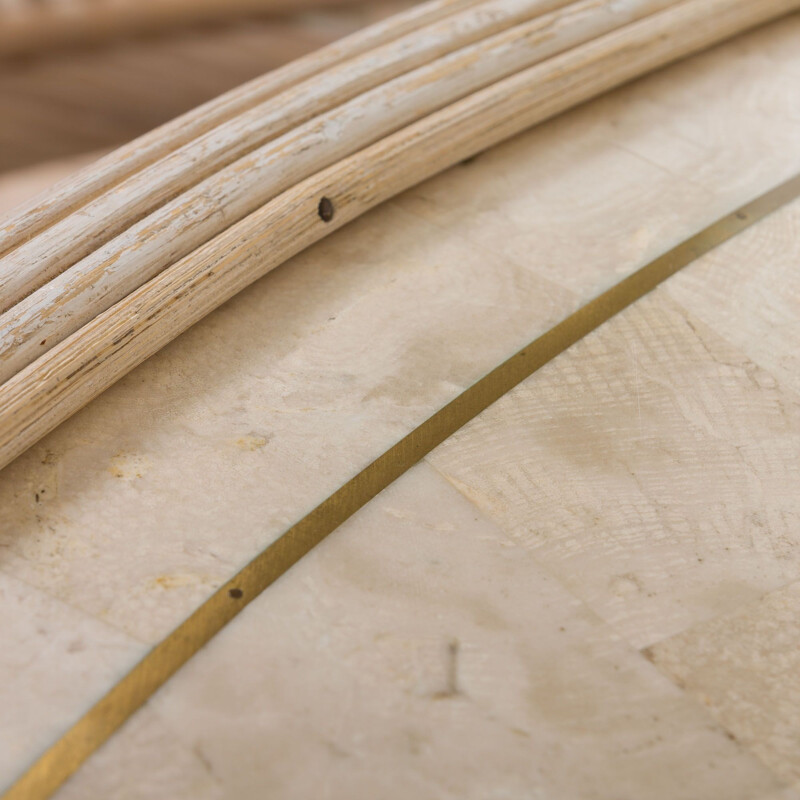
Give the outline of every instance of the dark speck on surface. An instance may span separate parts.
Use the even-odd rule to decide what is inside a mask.
[[[334,218],[335,210],[332,202],[328,197],[323,197],[320,201],[318,208],[318,212],[321,219],[325,222],[330,222]]]

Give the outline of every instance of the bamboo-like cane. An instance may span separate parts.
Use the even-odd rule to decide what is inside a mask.
[[[88,47],[41,51],[22,59],[0,59],[0,181],[2,174],[93,151],[106,152],[138,137],[210,100],[372,24],[419,4],[419,0],[355,0],[345,8],[325,7],[320,13],[290,13],[239,20],[235,17],[216,24],[168,29],[156,36],[133,37]],[[0,30],[4,19],[0,0]],[[25,202],[35,195],[23,196]],[[12,209],[7,206],[0,215]]]
[[[311,120],[376,87],[389,87],[393,79],[474,42],[479,41],[568,2],[564,0],[484,0],[474,8],[361,55],[297,85],[236,116],[124,181],[0,259],[0,311],[5,310],[89,253],[94,252],[116,234],[130,227],[152,210],[252,151]],[[623,0],[627,4],[663,5],[669,0]],[[490,64],[481,66],[490,74],[495,71]]]
[[[0,386],[0,465],[8,462],[92,398],[222,302],[283,261],[380,202],[439,171],[577,103],[741,31],[800,8],[800,0],[687,0],[499,81],[392,134],[298,184],[156,276]]]
[[[272,97],[316,75],[320,75],[336,65],[377,48],[425,26],[476,5],[484,0],[433,0],[367,28],[245,84],[211,101],[140,137],[21,207],[0,222],[0,256],[6,254],[78,208],[119,184],[124,179],[188,142]]]
[[[280,193],[336,161],[486,85],[640,17],[675,4],[675,0],[618,0],[613,4],[582,0],[552,14],[539,16],[543,0],[494,0],[420,33],[334,70],[327,81],[314,81],[240,117],[119,187],[110,197],[102,197],[0,261],[0,277],[20,283],[33,273],[37,278],[59,258],[68,259],[71,250],[91,250],[95,238],[103,233],[106,218],[124,217],[124,212],[169,195],[172,187],[216,163],[217,154],[244,149],[266,128],[284,131],[295,114],[302,122],[311,103],[324,109],[341,86],[375,81],[373,76],[397,72],[391,67],[397,60],[404,64],[474,37],[476,31],[488,32],[526,15],[535,18],[382,84],[268,142],[164,205],[0,315],[0,382],[7,379],[45,351],[158,273]],[[145,198],[137,203],[136,190]]]
[[[343,6],[354,0],[121,0],[59,0],[43,3],[39,0],[14,0],[4,3],[0,0],[0,57],[16,56],[52,48],[97,42],[109,38],[162,30],[169,27],[223,20],[250,14],[277,14],[323,6]]]

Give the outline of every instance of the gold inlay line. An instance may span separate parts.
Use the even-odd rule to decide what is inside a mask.
[[[55,743],[5,792],[0,800],[45,800],[184,664],[245,607],[346,520],[450,436],[534,372],[687,265],[800,196],[800,174],[716,222],[616,284],[522,349],[442,408],[342,486],[263,551],[215,593],[165,639],[153,648],[141,661]]]

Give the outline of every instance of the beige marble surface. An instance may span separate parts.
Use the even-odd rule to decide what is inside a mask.
[[[84,798],[217,797],[543,798],[758,798],[778,789],[779,781],[717,726],[705,708],[691,700],[538,564],[531,550],[512,541],[428,465],[421,464],[389,488],[251,606],[215,640],[148,707],[147,714],[120,733],[59,795],[60,800]],[[192,753],[199,764],[175,781],[171,763],[184,763]],[[193,780],[199,765],[208,770],[204,783]]]
[[[616,91],[484,155],[463,170],[454,170],[400,197],[397,203],[454,235],[481,246],[574,291],[584,301],[628,274],[633,266],[649,262],[692,231],[699,230],[800,170],[800,93],[797,88],[799,18],[795,15]]]
[[[216,587],[317,502],[514,349],[546,330],[575,306],[569,293],[510,263],[496,259],[489,270],[486,256],[390,205],[272,275],[268,281],[236,299],[126,379],[4,472],[0,490],[2,556],[0,566],[153,644],[179,623]]]
[[[711,327],[756,363],[767,370],[796,393],[800,393],[800,271],[800,208],[796,205],[777,216],[767,234],[764,229],[754,234],[746,235],[711,254],[697,268],[677,276],[668,285],[667,292],[696,318]]]
[[[446,442],[430,457],[433,464],[518,542],[529,549],[579,597],[637,647],[647,646],[800,576],[800,397],[673,301],[661,288],[587,337]],[[765,237],[780,219],[763,222]]]
[[[647,652],[653,662],[708,709],[739,740],[780,776],[800,788],[800,582],[795,582],[736,610],[694,627],[677,636],[659,643]]]
[[[715,253],[554,362],[433,455],[432,459],[374,504],[266,594],[169,684],[64,790],[64,797],[241,797],[363,794],[504,797],[771,797],[788,790],[787,774],[731,736],[723,721],[637,651],[714,619],[796,580],[798,412],[791,341],[772,329],[773,307],[792,325],[799,305],[768,286],[781,278],[790,285],[794,208],[755,229],[743,246]],[[65,686],[59,659],[41,662],[25,714],[45,720],[0,770],[2,786],[136,661],[141,647],[163,637],[239,567],[359,469],[500,361],[606,287],[711,221],[800,169],[800,122],[796,102],[800,18],[791,18],[603,98],[415,189],[282,267],[188,332],[0,474],[0,571],[120,636],[131,647],[98,673],[94,653],[83,655],[68,709],[46,702]],[[38,640],[34,618],[11,623],[1,614],[0,633],[12,652]],[[764,341],[751,346],[737,333],[737,304],[747,302]],[[750,279],[741,292],[719,278],[719,268]],[[4,718],[0,738],[16,738],[18,722]],[[705,286],[711,299],[707,309],[691,302]],[[0,661],[0,684],[19,669]]]
[[[765,585],[787,583],[800,573],[791,527],[769,514],[796,503],[799,398],[674,302],[666,285],[555,360],[466,427],[345,525],[234,621],[62,790],[61,797],[153,798],[166,788],[173,797],[271,796],[492,797],[733,797],[795,800],[798,795],[797,581],[762,598]],[[794,207],[763,223],[748,235],[769,237]],[[588,497],[602,512],[592,518],[577,506]],[[661,642],[639,653],[643,641],[661,637]],[[703,261],[687,269],[689,275],[706,269]],[[667,639],[669,629],[682,626],[685,632]]]
[[[18,773],[45,743],[59,736],[85,709],[87,698],[95,695],[98,686],[113,684],[124,675],[132,661],[141,658],[146,651],[145,646],[118,630],[7,574],[0,573],[0,633],[2,640],[0,651],[0,774],[5,781]]]

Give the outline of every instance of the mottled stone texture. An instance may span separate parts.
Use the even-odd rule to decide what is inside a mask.
[[[391,487],[257,600],[166,686],[62,789],[61,799],[364,797],[797,800],[800,700],[797,682],[797,588],[800,581],[797,235],[800,207],[796,203],[691,267],[531,377]],[[720,216],[800,170],[799,19],[791,18],[646,79],[539,128],[400,197],[280,268],[203,321],[49,436],[0,475],[0,737],[0,784],[6,784],[141,656],[254,555],[366,464],[510,354],[604,289]]]

